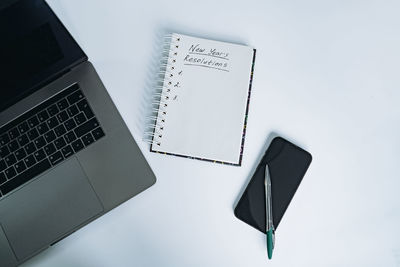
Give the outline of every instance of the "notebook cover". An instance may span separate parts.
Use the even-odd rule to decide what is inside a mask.
[[[274,138],[262,159],[237,205],[234,211],[236,217],[264,233],[266,232],[266,218],[265,189],[264,182],[265,166],[268,162],[271,181],[273,219],[275,230],[277,228],[294,195],[304,176],[312,160],[312,155],[308,152],[280,137]]]

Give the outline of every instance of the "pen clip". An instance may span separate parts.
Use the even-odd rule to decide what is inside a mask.
[[[273,223],[272,204],[271,182],[271,181],[268,163],[267,165],[266,163],[265,176],[265,182],[264,180],[265,188],[265,194],[266,214],[266,231],[270,231],[269,230],[274,228]]]

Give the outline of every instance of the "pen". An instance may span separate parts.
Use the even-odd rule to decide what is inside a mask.
[[[274,248],[275,238],[273,221],[272,212],[272,203],[271,186],[271,182],[268,163],[266,166],[265,173],[265,188],[266,210],[266,234],[267,246],[268,258],[271,259],[272,257],[272,253]]]

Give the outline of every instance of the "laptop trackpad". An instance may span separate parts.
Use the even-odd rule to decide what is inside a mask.
[[[21,260],[46,247],[60,238],[72,231],[78,226],[103,211],[103,208],[88,180],[77,159],[74,157],[44,175],[3,200],[0,211],[0,222],[13,249],[18,259]]]

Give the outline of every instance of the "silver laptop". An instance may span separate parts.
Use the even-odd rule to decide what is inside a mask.
[[[113,208],[154,184],[156,180],[154,175],[131,135],[96,72],[87,57],[50,8],[43,0],[29,0],[13,1],[5,0],[0,5],[0,190],[0,266],[15,266],[27,260]]]

